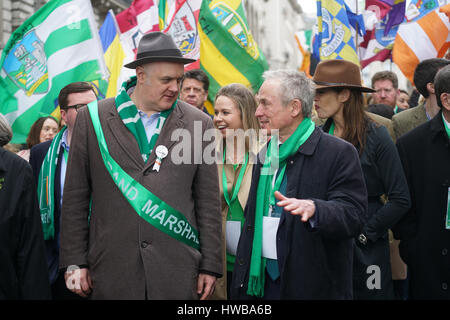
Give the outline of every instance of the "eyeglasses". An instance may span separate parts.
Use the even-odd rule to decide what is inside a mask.
[[[65,109],[67,110],[73,108],[78,112],[79,109],[83,107],[87,106],[87,104],[78,104],[74,105],[68,106],[64,108],[61,109]]]

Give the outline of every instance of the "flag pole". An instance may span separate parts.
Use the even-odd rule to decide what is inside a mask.
[[[356,34],[355,38],[356,44],[355,42],[356,48],[356,52],[358,59],[359,60],[360,60],[359,47],[359,43],[358,38],[359,32],[358,28],[359,29],[358,21],[356,21]],[[358,0],[355,0],[356,4],[356,15],[360,14],[359,13],[358,6]]]

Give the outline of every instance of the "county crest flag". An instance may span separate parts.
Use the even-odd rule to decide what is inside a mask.
[[[209,103],[205,104],[208,110],[212,115],[213,111],[211,103],[214,99],[217,92],[221,87],[233,83],[240,83],[250,88],[253,92],[257,92],[263,81],[262,76],[263,72],[268,69],[268,64],[262,52],[260,51],[249,30],[242,2],[241,0],[214,0],[212,1],[204,0],[201,7],[198,26],[200,38],[200,65],[202,70],[206,72],[210,80],[209,97]]]
[[[359,65],[359,59],[356,50],[355,40],[352,34],[351,26],[349,22],[348,9],[343,0],[317,0],[317,13],[318,17],[317,24],[317,32],[315,43],[316,47],[314,52],[319,60],[323,60],[340,59],[347,60]]]
[[[161,31],[171,35],[180,50],[185,58],[198,60],[185,66],[185,70],[195,69],[199,68],[200,48],[200,40],[197,25],[202,0],[161,0],[159,3],[159,26]]]
[[[0,62],[0,113],[5,115],[12,127],[14,135],[11,143],[25,143],[31,125],[39,118],[40,114],[51,114],[58,105],[57,98],[61,89],[69,83],[77,81],[91,81],[105,79],[107,74],[103,57],[103,53],[90,0],[51,0],[27,20],[12,34],[3,51]]]

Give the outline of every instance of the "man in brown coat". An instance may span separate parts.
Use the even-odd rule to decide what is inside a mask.
[[[137,75],[124,84],[116,97],[95,103],[79,110],[72,139],[76,142],[70,154],[63,199],[61,234],[61,267],[67,267],[66,283],[71,290],[82,296],[89,296],[93,299],[205,299],[213,292],[216,279],[222,272],[221,214],[217,167],[193,157],[202,152],[209,141],[203,142],[203,133],[213,126],[211,119],[202,112],[177,99],[180,81],[184,72],[184,64],[193,60],[184,58],[170,36],[157,31],[143,36],[140,42],[136,60],[124,66],[135,69]],[[180,150],[180,145],[187,145],[191,147]]]

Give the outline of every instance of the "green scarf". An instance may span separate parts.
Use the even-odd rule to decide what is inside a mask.
[[[174,103],[170,109],[161,112],[155,131],[149,143],[147,138],[145,129],[139,114],[137,108],[129,96],[127,92],[131,87],[136,86],[137,80],[136,75],[124,82],[115,99],[115,103],[117,108],[118,113],[124,124],[137,140],[142,157],[146,163],[158,138],[165,121],[173,110],[177,102]]]
[[[253,244],[251,258],[249,280],[247,294],[253,296],[262,297],[264,294],[264,274],[266,262],[266,258],[262,258],[262,232],[263,216],[267,216],[270,203],[275,203],[274,192],[278,190],[285,173],[287,158],[295,153],[299,148],[310,136],[316,127],[310,118],[305,118],[290,137],[280,146],[278,155],[277,153],[277,143],[273,136],[268,145],[264,164],[262,167],[257,189],[255,219]],[[273,168],[278,160],[280,173],[274,186],[272,186],[273,176],[274,172]]]
[[[53,139],[48,151],[43,161],[39,175],[37,192],[38,190],[38,197],[43,231],[45,240],[54,239],[55,228],[54,227],[54,217],[55,201],[59,201],[54,196],[54,192],[55,180],[54,182],[56,168],[61,146],[62,137],[66,129],[65,125]]]
[[[444,125],[444,127],[449,138],[450,140],[450,129],[447,125],[446,120],[443,113],[442,112],[442,117]]]

